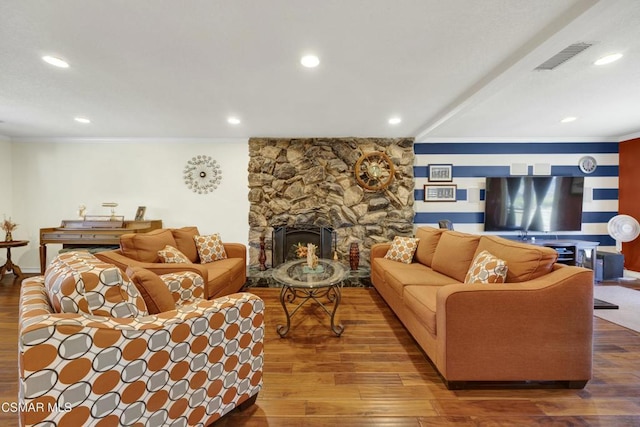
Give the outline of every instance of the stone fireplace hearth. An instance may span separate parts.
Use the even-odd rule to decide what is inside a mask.
[[[324,228],[333,230],[332,239],[327,253],[321,253],[322,257],[333,258],[332,250],[336,251],[339,259],[348,264],[350,244],[356,242],[360,248],[360,266],[368,266],[370,248],[374,243],[391,241],[395,235],[412,235],[414,212],[413,138],[326,138],[290,139],[251,138],[249,142],[249,199],[250,203],[249,222],[249,265],[258,266],[260,237],[265,236],[267,264],[268,268],[279,264],[280,259],[273,259],[274,250],[279,250],[274,231],[281,228],[294,229]],[[395,167],[394,179],[386,190],[376,192],[367,190],[358,185],[354,175],[354,168],[357,160],[363,154],[377,151],[386,153],[391,159]]]

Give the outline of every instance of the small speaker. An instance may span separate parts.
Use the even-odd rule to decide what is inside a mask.
[[[544,175],[546,176],[551,175],[551,165],[547,163],[537,163],[533,165],[533,174],[536,175]]]
[[[624,254],[604,252],[597,252],[597,266],[598,261],[602,260],[602,276],[601,280],[610,280],[619,278],[624,276]],[[598,276],[596,274],[596,279]]]
[[[528,165],[525,163],[512,163],[510,166],[510,175],[528,175]]]

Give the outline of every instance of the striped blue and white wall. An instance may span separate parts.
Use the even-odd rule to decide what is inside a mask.
[[[527,175],[534,175],[534,165],[550,166],[551,175],[585,176],[585,192],[583,206],[583,223],[581,232],[565,232],[557,234],[532,233],[528,235],[543,238],[578,238],[582,240],[599,241],[601,250],[615,247],[615,241],[607,234],[607,221],[618,213],[618,142],[552,142],[548,141],[506,142],[478,142],[474,141],[454,142],[429,141],[414,143],[415,161],[414,171],[416,185],[414,193],[416,214],[414,221],[415,226],[427,225],[436,226],[439,220],[448,219],[452,221],[456,230],[473,233],[484,233],[484,196],[485,178],[491,176],[510,176],[511,166],[515,164],[527,164]],[[452,164],[453,183],[457,185],[456,202],[424,202],[424,185],[429,184],[428,173],[430,164]],[[598,166],[592,174],[585,174],[578,168],[579,159],[588,154],[595,158]],[[490,233],[510,237],[519,233]]]

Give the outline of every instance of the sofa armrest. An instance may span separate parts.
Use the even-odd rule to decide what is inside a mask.
[[[246,255],[247,251],[245,245],[240,243],[223,243],[224,248],[228,258],[242,258],[244,261],[245,266],[246,264]]]
[[[120,420],[128,420],[132,411],[160,426],[166,409],[162,390],[182,390],[181,402],[174,404],[175,417],[184,416],[208,425],[238,405],[256,395],[262,386],[264,323],[264,302],[257,296],[247,293],[239,293],[211,300],[201,300],[162,314],[129,319],[119,319],[78,314],[57,314],[51,312],[42,280],[26,280],[21,293],[19,329],[19,377],[20,425],[31,425],[43,421],[59,422],[62,417],[84,420],[84,424],[96,424],[107,410],[115,425]],[[161,402],[157,404],[140,405],[120,398],[134,392],[137,402]],[[208,391],[220,389],[220,383],[225,385],[219,395],[207,395]],[[66,404],[57,410],[46,402]],[[72,386],[75,392],[67,393]],[[214,400],[218,405],[208,404]]]
[[[530,380],[589,380],[591,371],[593,312],[593,290],[592,271],[584,268],[557,265],[551,273],[528,282],[484,285],[476,284],[455,284],[444,286],[437,292],[436,311],[436,324],[438,344],[437,364],[444,376],[450,381],[463,380],[483,380],[487,378],[501,378],[505,380],[521,380],[521,372],[532,372]],[[539,365],[545,365],[538,374],[535,368]],[[548,361],[559,361],[555,366]]]
[[[378,244],[373,244],[370,250],[370,255],[371,259],[376,258],[383,258],[386,254],[391,246],[391,243],[376,243]]]

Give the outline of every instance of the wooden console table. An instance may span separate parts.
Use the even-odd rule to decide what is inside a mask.
[[[63,220],[60,227],[44,228],[40,228],[40,265],[41,275],[45,272],[47,256],[46,244],[62,244],[64,248],[87,248],[99,246],[119,246],[119,240],[121,235],[131,233],[142,233],[162,228],[162,220],[144,220],[140,221],[130,220],[113,224],[109,221]]]
[[[6,248],[7,255],[6,258],[6,262],[0,269],[0,280],[3,278],[5,273],[12,272],[16,277],[18,279],[23,276],[22,272],[18,265],[16,265],[12,262],[11,255],[11,248],[26,246],[30,242],[25,240],[14,240],[10,241],[0,241],[0,248]]]

